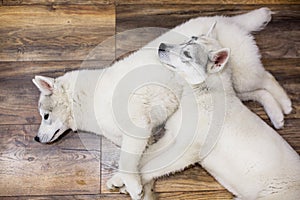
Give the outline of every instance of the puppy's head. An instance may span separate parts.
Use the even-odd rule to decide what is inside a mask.
[[[215,23],[206,35],[202,35],[198,37],[194,37],[190,38],[187,42],[180,44],[169,44],[161,43],[159,47],[158,54],[161,62],[167,65],[171,70],[175,71],[180,74],[191,84],[199,84],[205,81],[205,80],[209,74],[219,72],[222,70],[228,61],[230,52],[229,48],[222,48],[221,46],[215,37],[214,31]]]
[[[37,142],[46,143],[50,143],[54,141],[62,135],[66,130],[70,129],[73,119],[72,117],[70,104],[66,93],[65,88],[56,81],[55,79],[47,77],[41,76],[36,76],[32,81],[40,91],[39,107],[39,111],[42,119],[37,136],[34,138]]]

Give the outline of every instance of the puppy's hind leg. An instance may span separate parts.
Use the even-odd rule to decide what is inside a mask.
[[[240,93],[237,94],[239,98],[243,101],[246,101],[251,100],[259,102],[264,108],[272,123],[276,129],[279,129],[283,127],[284,123],[284,116],[280,107],[277,102],[269,92],[263,89],[253,91]]]
[[[272,15],[271,17],[272,12],[269,8],[265,7],[262,8],[258,9],[257,9],[253,11],[240,15],[235,16],[231,18],[232,21],[237,24],[244,29],[249,32],[258,31],[262,30],[270,21],[272,17]]]
[[[267,90],[268,92],[272,94],[272,95],[280,105],[282,109],[285,114],[289,114],[292,110],[292,104],[290,99],[284,90],[272,75],[268,72],[266,72],[264,77],[263,84],[263,88]]]

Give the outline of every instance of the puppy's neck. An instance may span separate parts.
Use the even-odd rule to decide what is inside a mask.
[[[221,72],[209,75],[204,82],[198,84],[190,85],[190,86],[193,90],[194,94],[198,97],[201,97],[202,95],[216,93],[224,93],[226,96],[235,94],[233,89],[231,77],[231,73],[230,69],[226,69]]]

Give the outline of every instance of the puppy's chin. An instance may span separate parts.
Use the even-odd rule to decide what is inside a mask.
[[[160,61],[164,66],[172,71],[176,71],[176,69],[173,65],[169,64],[169,62],[164,58],[166,57],[160,57]]]
[[[172,71],[176,71],[176,68],[172,65],[167,63],[163,63],[164,65],[165,66]]]

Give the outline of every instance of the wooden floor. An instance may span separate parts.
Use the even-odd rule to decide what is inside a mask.
[[[80,133],[70,133],[58,142],[50,145],[42,145],[32,141],[38,130],[40,119],[37,109],[38,92],[30,80],[37,74],[57,77],[67,71],[80,68],[82,62],[90,51],[100,43],[116,33],[140,27],[158,27],[171,28],[193,17],[219,14],[230,15],[241,13],[264,6],[271,8],[275,13],[272,21],[265,30],[254,35],[263,55],[262,59],[266,68],[273,73],[280,83],[287,91],[293,102],[293,112],[286,117],[285,128],[279,132],[300,154],[300,59],[299,55],[300,39],[300,2],[296,0],[252,0],[248,1],[244,0],[237,4],[230,0],[205,0],[201,1],[187,0],[183,1],[175,0],[147,0],[143,1],[125,0],[98,0],[1,0],[0,5],[0,199],[115,199],[128,199],[128,196],[108,191],[105,187],[105,182],[115,170],[118,157],[118,148],[105,139],[90,134]],[[232,199],[231,195],[198,165],[183,172],[157,182],[155,189],[159,194],[160,199]],[[246,104],[269,123],[263,110],[258,104],[251,102]],[[123,42],[121,37],[115,41],[117,46]]]

